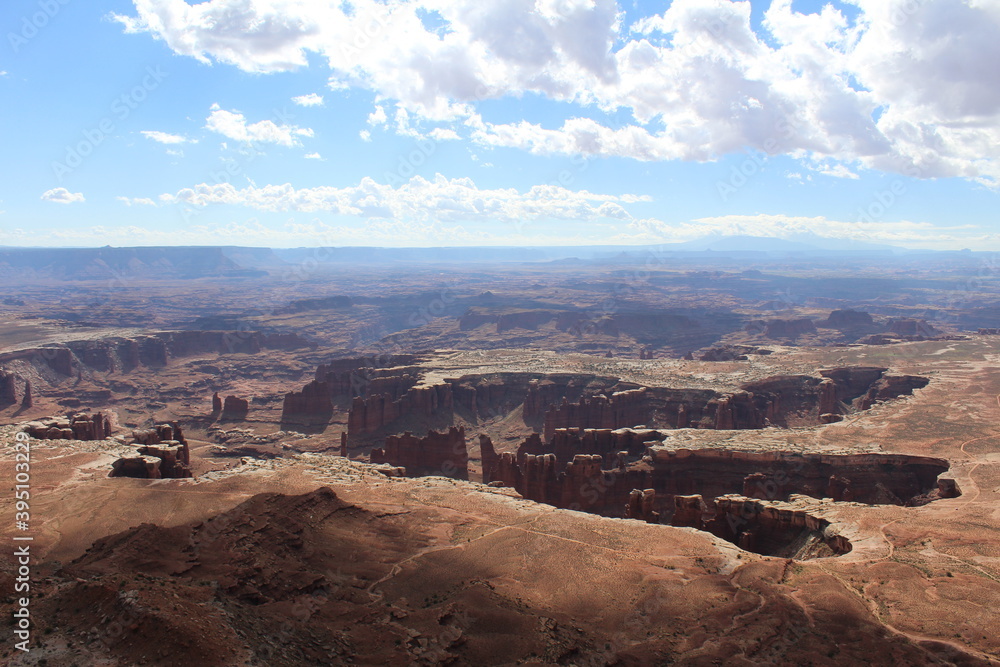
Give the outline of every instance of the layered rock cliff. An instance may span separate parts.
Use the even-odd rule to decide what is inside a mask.
[[[387,437],[382,448],[373,449],[370,456],[371,464],[388,464],[392,466],[405,468],[407,476],[439,475],[461,479],[468,479],[468,453],[464,429],[452,427],[445,434],[430,430],[425,437],[418,437],[408,432],[400,436],[395,435]]]

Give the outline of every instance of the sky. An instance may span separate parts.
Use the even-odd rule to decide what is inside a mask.
[[[1000,250],[1000,0],[790,0],[634,2],[630,0],[210,0],[192,5],[180,0],[12,0],[0,6],[0,246],[250,245],[271,247],[658,244],[731,234],[947,249]]]

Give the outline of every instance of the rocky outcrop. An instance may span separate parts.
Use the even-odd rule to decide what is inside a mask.
[[[450,420],[453,397],[450,384],[444,384],[412,387],[396,401],[391,394],[376,394],[367,398],[357,397],[353,400],[348,417],[348,434],[362,434],[375,433],[402,418],[414,418],[425,423],[432,421],[439,413]]]
[[[681,527],[691,527],[699,529],[704,529],[704,516],[706,511],[706,507],[701,494],[693,494],[691,495],[676,495],[673,497],[674,503],[674,508],[673,515],[671,519],[671,525]]]
[[[305,385],[301,391],[287,393],[284,397],[281,420],[282,430],[294,430],[294,426],[320,429],[325,429],[332,417],[334,407],[331,399],[329,386],[324,382],[314,380]]]
[[[556,406],[552,406],[546,411],[544,425],[544,435],[546,442],[553,439],[556,428],[571,427],[589,429],[618,429],[647,423],[651,416],[651,406],[647,394],[647,389],[645,387],[613,393],[611,396],[601,395],[581,398],[577,403],[564,402]]]
[[[245,399],[230,395],[226,397],[224,403],[221,415],[221,420],[236,421],[246,419],[249,412],[249,401]]]
[[[702,353],[699,358],[702,361],[744,361],[748,359],[748,355],[752,354],[757,355],[769,355],[773,351],[766,349],[752,346],[738,345],[725,345],[725,346],[709,348]]]
[[[868,389],[864,395],[855,400],[856,409],[866,410],[876,403],[893,399],[906,395],[912,395],[913,391],[927,386],[929,379],[921,376],[903,375],[884,375]]]
[[[468,480],[468,455],[464,428],[451,427],[445,434],[430,430],[423,439],[407,432],[400,436],[388,436],[382,448],[373,449],[370,456],[371,464],[384,464],[405,468],[408,476],[438,475]]]
[[[216,417],[222,413],[223,403],[222,399],[216,391],[212,398],[212,415]]]
[[[808,509],[787,503],[763,501],[734,495],[727,495],[715,499],[715,517],[705,525],[704,529],[748,551],[768,555],[792,558],[799,560],[844,554],[853,550],[850,541],[833,528],[829,520],[811,513]]]
[[[904,337],[919,337],[932,338],[941,334],[941,332],[929,324],[926,320],[915,318],[894,318],[889,321],[887,329],[888,333]]]
[[[21,408],[25,409],[29,408],[33,406],[33,402],[32,385],[29,379],[25,383],[25,388],[21,403]]]
[[[133,430],[133,444],[137,445],[136,455],[123,457],[114,462],[109,477],[132,477],[153,479],[166,478],[192,478],[189,445],[178,422],[155,424],[150,428]]]
[[[562,428],[554,430],[552,440],[544,445],[538,439],[538,447],[532,453],[553,453],[559,463],[570,462],[576,454],[588,454],[601,456],[607,469],[616,466],[620,452],[625,452],[627,456],[640,457],[645,451],[648,443],[657,442],[663,439],[664,435],[657,430],[647,429],[600,429]],[[527,442],[521,446],[526,450]]]
[[[459,331],[468,331],[476,329],[487,324],[495,324],[499,316],[494,313],[473,307],[459,318]]]
[[[18,399],[17,389],[18,377],[16,374],[0,370],[0,406],[11,405],[17,403]]]
[[[554,311],[538,310],[528,310],[501,314],[497,317],[496,324],[496,332],[499,334],[514,329],[536,330],[541,326],[555,319],[558,313]]]
[[[124,457],[120,458],[113,462],[112,466],[112,470],[108,477],[124,477],[144,479],[162,479],[163,475],[160,469],[161,459],[154,456],[135,455],[137,456]]]
[[[816,322],[817,327],[834,329],[842,331],[855,333],[860,332],[867,333],[875,330],[876,326],[872,316],[867,312],[850,309],[833,310],[827,318]]]
[[[341,432],[340,439],[340,444],[339,455],[342,457],[348,457],[348,436],[346,432]]]
[[[751,333],[759,333],[770,339],[779,339],[793,340],[803,335],[816,333],[816,326],[812,320],[807,318],[796,318],[794,319],[776,319],[751,321],[745,325],[745,330]]]
[[[92,414],[79,413],[64,417],[56,417],[33,421],[26,424],[25,430],[32,437],[39,439],[60,439],[90,441],[105,439],[112,434],[112,419],[106,414],[99,412]]]
[[[700,494],[708,498],[734,493],[767,500],[785,500],[792,494],[861,502],[903,504],[937,487],[937,477],[949,469],[949,463],[942,459],[915,456],[880,454],[833,455],[780,452],[756,452],[720,449],[672,449],[668,447],[653,447],[649,450],[654,486],[658,493],[670,496]]]
[[[480,454],[482,469],[483,482],[488,483],[494,480],[497,473],[499,457],[489,436],[484,434],[479,434],[480,450]]]
[[[635,489],[630,492],[628,503],[625,509],[625,518],[640,520],[656,524],[660,522],[660,513],[654,510],[656,504],[655,493],[655,489],[647,489],[643,490]]]

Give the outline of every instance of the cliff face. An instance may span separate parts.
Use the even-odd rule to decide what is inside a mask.
[[[14,404],[18,402],[17,384],[19,379],[16,374],[0,370],[0,406],[4,406]]]
[[[876,326],[871,315],[866,312],[849,309],[833,310],[826,320],[817,321],[817,326],[845,331],[869,333],[875,330]]]
[[[942,333],[924,320],[913,318],[894,318],[888,323],[887,332],[901,336],[912,337],[925,337],[929,338],[937,336]]]
[[[285,395],[283,405],[281,420],[283,429],[290,430],[296,427],[325,428],[333,414],[333,405],[330,395],[329,387],[326,383],[313,380],[304,386],[300,392],[290,392]]]
[[[222,408],[221,419],[225,420],[236,421],[245,419],[249,412],[249,401],[235,396],[230,395],[226,397]]]
[[[885,375],[872,385],[866,393],[855,400],[854,405],[861,410],[869,409],[876,402],[890,400],[905,395],[911,395],[915,389],[923,388],[929,383],[929,379],[925,377],[908,375],[894,376]]]
[[[167,364],[169,359],[201,354],[257,353],[264,349],[295,349],[314,345],[294,334],[263,335],[257,332],[229,331],[172,331],[132,337],[112,337],[93,340],[82,340],[0,354],[0,364],[15,361],[25,361],[40,369],[48,368],[63,376],[70,376],[84,370],[106,373],[128,372],[140,367],[158,368]]]
[[[715,499],[715,516],[702,528],[746,550],[768,555],[799,559],[832,556],[850,552],[853,546],[845,537],[833,530],[829,521],[811,513],[807,509],[780,503],[770,503],[734,495],[728,495]]]
[[[654,489],[658,505],[655,509],[665,517],[673,515],[673,497],[698,495],[708,499],[735,493],[749,497],[770,500],[786,500],[791,494],[877,504],[922,504],[927,498],[952,497],[959,492],[954,484],[940,485],[937,477],[949,469],[947,460],[903,455],[808,455],[786,452],[753,452],[719,449],[688,450],[651,447],[642,461],[627,466],[625,460],[632,452],[663,436],[653,431],[562,430],[558,431],[559,454],[553,444],[533,446],[534,453],[528,453],[523,445],[518,455],[503,453],[495,457],[490,467],[484,466],[485,481],[498,481],[517,490],[527,498],[560,506],[620,516],[633,489]]]
[[[377,394],[367,398],[357,397],[353,400],[348,418],[348,434],[359,434],[374,433],[403,418],[414,418],[418,420],[432,421],[438,413],[450,413],[452,406],[452,398],[451,385],[447,384],[413,387],[395,401],[390,394]]]
[[[468,479],[468,455],[464,429],[451,427],[446,433],[430,431],[422,438],[415,436],[408,432],[401,436],[390,436],[386,438],[383,448],[373,449],[370,456],[371,463],[388,465],[405,468],[407,476],[440,475],[461,479]]]
[[[816,324],[808,318],[797,318],[795,319],[781,319],[755,320],[746,324],[744,328],[747,332],[762,334],[768,338],[775,339],[786,339],[793,340],[802,335],[816,333]]]
[[[785,452],[748,452],[720,449],[686,450],[682,449],[652,448],[650,452],[652,459],[654,486],[658,493],[671,496],[700,493],[707,498],[737,493],[760,499],[784,500],[794,493],[818,498],[831,497],[836,500],[884,504],[903,504],[937,487],[937,477],[949,469],[949,463],[942,459],[912,456],[867,454],[837,456],[833,455],[807,455]]]
[[[660,428],[757,429],[770,425],[783,427],[836,422],[839,415],[870,406],[872,402],[908,393],[905,386],[917,387],[920,380],[882,381],[885,368],[865,367],[824,370],[820,377],[801,375],[776,376],[747,384],[732,392],[640,386],[610,377],[581,374],[500,373],[445,379],[433,385],[421,384],[421,367],[387,365],[417,362],[416,356],[398,355],[384,358],[335,360],[318,368],[315,381],[286,396],[282,424],[325,425],[336,407],[348,410],[348,430],[355,435],[379,434],[394,429],[443,428],[456,423],[457,418],[472,424],[507,415],[519,408],[525,425],[542,433],[545,442],[551,442],[558,428],[613,430],[641,426]],[[858,403],[857,398],[870,394],[869,399]]]

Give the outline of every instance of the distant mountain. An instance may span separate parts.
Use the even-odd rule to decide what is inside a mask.
[[[673,245],[670,249],[682,252],[749,252],[775,254],[829,254],[887,252],[903,252],[903,249],[888,245],[862,242],[848,239],[834,239],[811,234],[801,234],[792,238],[762,237],[743,235],[714,235],[691,241]]]
[[[596,261],[616,263],[642,261],[652,253],[658,257],[674,257],[681,261],[735,261],[813,257],[901,257],[913,252],[890,246],[802,234],[788,239],[768,237],[715,235],[689,242],[642,245],[465,247],[329,247],[279,249],[233,246],[208,247],[46,248],[22,248],[0,247],[0,278],[12,283],[36,279],[125,281],[129,280],[255,277],[296,271],[298,267],[307,267],[310,272],[334,272],[364,265],[426,264],[430,266],[445,264],[528,263],[558,262],[570,266]],[[974,255],[967,251],[953,255]]]
[[[129,280],[170,279],[187,279],[207,277],[249,277],[266,275],[266,272],[247,267],[227,256],[226,249],[219,247],[146,247],[116,248],[108,246],[100,248],[0,248],[0,276],[15,282],[19,279],[101,280],[124,282]]]

